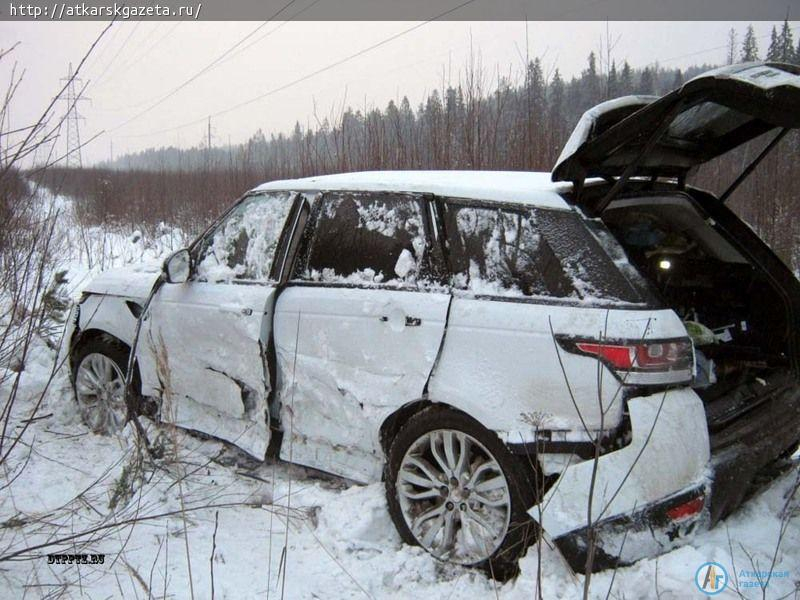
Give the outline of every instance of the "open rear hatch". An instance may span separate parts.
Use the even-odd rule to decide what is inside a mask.
[[[800,282],[751,230],[723,204],[730,194],[790,129],[800,127],[800,66],[762,63],[728,66],[705,73],[663,97],[633,96],[602,103],[584,114],[551,173],[554,181],[571,181],[574,185],[572,200],[588,214],[600,218],[626,252],[629,260],[652,286],[660,301],[684,318],[698,356],[696,389],[705,402],[715,463],[715,481],[711,515],[715,521],[735,509],[769,463],[795,446],[800,436],[800,388],[798,384],[800,337]],[[684,187],[690,170],[774,129],[772,140],[720,197]],[[585,186],[588,177],[605,179],[604,185]]]
[[[571,181],[580,189],[587,177],[617,178],[622,183],[631,177],[670,177],[683,181],[691,169],[773,129],[785,130],[800,127],[800,67],[773,63],[750,63],[724,67],[704,73],[663,97],[631,96],[602,103],[584,114],[564,148],[552,172],[553,181]],[[599,213],[604,208],[603,199],[595,206],[586,207]]]

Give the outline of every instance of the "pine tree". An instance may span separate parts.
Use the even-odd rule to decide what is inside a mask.
[[[672,89],[676,89],[682,86],[684,82],[684,77],[682,72],[679,68],[675,72],[672,85]]]
[[[778,39],[780,51],[780,55],[779,60],[783,62],[794,63],[794,44],[792,32],[787,19],[784,22]]]
[[[780,61],[780,52],[779,41],[776,27],[774,25],[771,32],[770,44],[767,52],[766,59],[768,61]]]
[[[740,60],[742,62],[753,62],[759,60],[757,41],[753,26],[749,25],[747,28],[742,45]]]
[[[547,149],[549,153],[548,159],[551,164],[555,160],[560,149],[563,145],[569,132],[570,123],[567,122],[565,116],[565,84],[557,68],[553,75],[552,81],[548,87],[548,128],[550,137]]]
[[[638,93],[646,95],[650,95],[654,93],[655,89],[655,84],[653,71],[648,67],[646,67],[642,70],[638,92]]]
[[[541,60],[537,57],[529,65],[528,75],[531,94],[531,107],[533,111],[539,115],[543,109],[545,101],[546,86]]]
[[[548,102],[548,113],[551,124],[556,125],[560,127],[564,125],[562,121],[563,117],[564,91],[565,85],[558,69],[556,69],[549,87]]]
[[[534,163],[539,154],[542,142],[541,136],[544,126],[545,90],[546,84],[540,59],[538,57],[529,62],[526,77],[526,100],[527,106],[526,129],[526,153],[527,161],[526,168],[533,168]]]
[[[627,60],[623,63],[623,67],[621,71],[620,82],[620,93],[623,95],[630,95],[633,91],[633,79],[632,70]]]
[[[607,98],[614,98],[620,95],[619,92],[619,81],[615,61],[612,61],[611,67],[608,74],[607,83],[607,92],[606,94]]]
[[[588,106],[596,104],[600,99],[600,84],[597,70],[596,57],[595,52],[590,52],[588,59],[588,66],[587,70],[583,72],[583,78],[586,94],[584,100]]]

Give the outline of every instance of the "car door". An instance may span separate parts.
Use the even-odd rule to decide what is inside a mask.
[[[375,481],[380,475],[383,460],[378,430],[385,417],[404,404],[421,398],[442,341],[450,298],[449,289],[435,282],[437,247],[430,235],[429,202],[420,195],[336,192],[324,194],[316,202],[294,276],[276,302],[275,331],[282,427],[284,431],[281,457],[361,481]]]
[[[139,351],[143,373],[154,373],[156,381],[150,383],[162,400],[161,415],[163,421],[202,432],[232,442],[254,456],[263,459],[269,440],[269,418],[267,400],[271,387],[266,357],[280,266],[275,259],[296,195],[285,192],[252,194],[238,203],[192,247],[193,271],[188,282],[181,284],[164,284],[153,299],[143,328]]]

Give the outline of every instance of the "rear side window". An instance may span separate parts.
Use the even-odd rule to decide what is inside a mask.
[[[540,209],[481,206],[453,201],[447,203],[444,217],[449,259],[453,277],[452,286],[482,295],[616,300],[627,302],[642,302],[640,295],[628,282],[585,226],[580,216],[574,212]]]
[[[421,201],[413,196],[390,194],[337,193],[324,195],[317,218],[315,230],[308,249],[306,265],[301,277],[306,280],[330,283],[374,284],[404,285],[416,283],[423,269],[426,246]]]

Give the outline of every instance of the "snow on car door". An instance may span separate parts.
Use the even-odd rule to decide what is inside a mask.
[[[360,481],[373,481],[380,477],[383,459],[380,449],[379,428],[385,417],[402,405],[421,397],[441,344],[450,297],[449,290],[427,283],[431,262],[431,247],[426,236],[426,202],[420,197],[411,195],[338,193],[324,195],[316,208],[316,229],[306,244],[295,278],[281,294],[276,304],[275,329],[282,425],[285,435],[281,456]]]
[[[162,420],[230,441],[255,456],[263,459],[269,440],[267,399],[270,383],[265,358],[276,288],[272,262],[292,201],[292,193],[250,195],[231,210],[192,250],[196,267],[190,280],[183,284],[165,284],[153,300],[140,347],[140,361],[150,361],[151,367],[141,370],[157,374],[157,388],[162,400]]]

